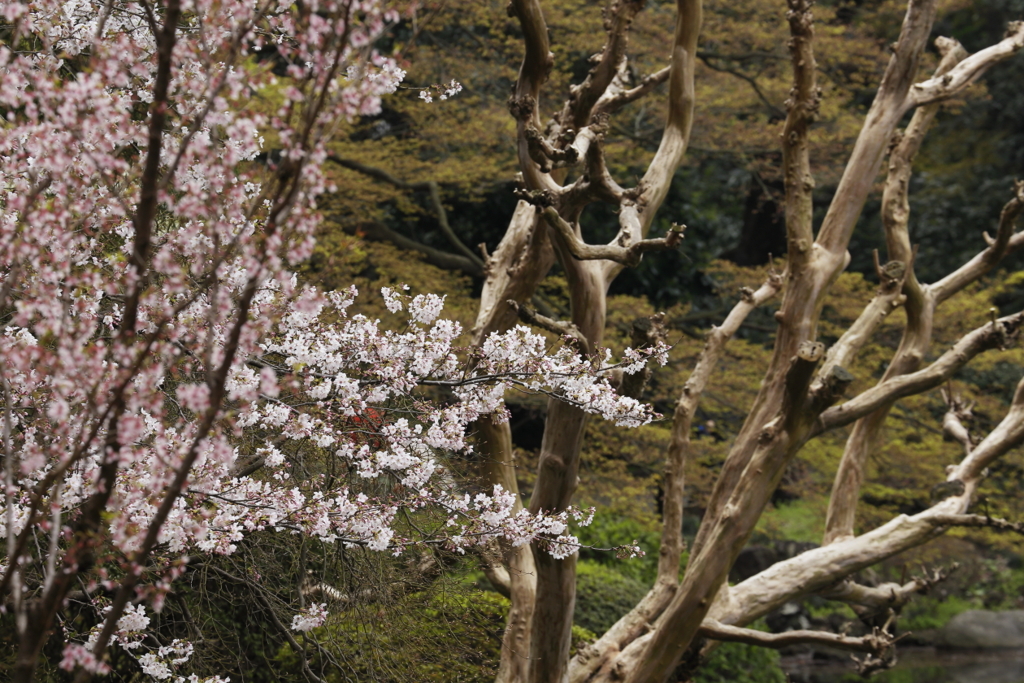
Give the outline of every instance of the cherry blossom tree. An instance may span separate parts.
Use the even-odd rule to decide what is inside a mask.
[[[476,421],[502,422],[506,390],[538,391],[625,425],[643,424],[654,417],[648,406],[613,391],[608,375],[639,372],[651,356],[666,360],[663,345],[629,352],[622,366],[567,343],[552,351],[545,338],[520,325],[488,336],[469,352],[455,347],[459,325],[442,318],[443,298],[384,290],[390,311],[406,311],[409,325],[402,331],[381,330],[378,321],[347,313],[356,291],[322,292],[299,284],[290,269],[309,255],[317,222],[316,197],[327,189],[320,168],[336,121],[379,111],[381,98],[395,91],[405,72],[373,46],[399,15],[374,1],[332,0],[311,3],[106,0],[5,3],[0,56],[0,288],[0,380],[2,391],[5,550],[0,568],[1,607],[13,617],[19,640],[12,681],[32,681],[42,648],[51,636],[64,639],[62,666],[83,680],[108,670],[108,650],[114,645],[135,658],[146,675],[179,680],[193,649],[189,642],[157,642],[146,629],[191,554],[231,554],[248,532],[273,530],[394,553],[426,542],[458,550],[499,539],[515,547],[537,543],[558,559],[579,548],[569,522],[586,523],[588,513],[569,507],[531,514],[500,484],[469,493],[443,474],[445,454],[470,450],[467,429]],[[286,464],[300,448],[336,463],[342,475],[292,480]],[[428,513],[441,521],[428,533],[410,536],[394,523],[399,511]],[[295,611],[290,628],[303,633],[325,622],[324,603]],[[78,634],[65,613],[70,600],[94,613],[95,628]],[[458,83],[433,88],[442,100],[458,94]]]

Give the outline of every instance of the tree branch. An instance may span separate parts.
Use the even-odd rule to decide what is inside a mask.
[[[712,60],[723,59],[723,57],[714,53],[709,53],[701,51],[697,55],[706,66],[712,70],[731,75],[749,84],[758,98],[766,108],[772,117],[776,119],[782,119],[787,115],[768,99],[757,83],[756,79],[737,70],[713,64]]]
[[[557,189],[558,184],[531,159],[525,131],[528,125],[537,130],[543,129],[537,104],[540,99],[541,86],[547,78],[553,65],[553,56],[550,50],[547,26],[538,0],[511,0],[508,7],[511,16],[517,17],[524,35],[525,53],[509,105],[517,122],[517,147],[519,163],[527,187],[534,189]]]
[[[783,284],[782,276],[772,271],[758,291],[741,290],[741,297],[720,326],[713,326],[694,369],[683,388],[674,412],[671,439],[666,459],[661,548],[659,558],[658,580],[675,584],[678,580],[678,567],[682,550],[682,523],[684,496],[684,469],[690,446],[690,431],[693,419],[704,391],[728,343],[750,313],[778,294]]]
[[[1024,181],[1015,181],[1013,191],[1014,197],[1002,208],[995,238],[990,237],[987,232],[983,233],[988,247],[955,271],[929,287],[938,303],[943,301],[992,270],[1004,256],[1024,246],[1024,233],[1014,233],[1015,222],[1024,210]]]
[[[992,65],[1011,56],[1024,47],[1024,21],[1014,21],[1009,24],[1005,38],[998,43],[976,53],[965,59],[954,69],[942,77],[935,77],[912,87],[907,102],[907,107],[919,106],[947,99],[957,94],[976,81]]]
[[[416,240],[407,237],[378,222],[367,222],[346,229],[346,233],[350,231],[372,241],[389,242],[402,249],[421,253],[427,262],[442,269],[461,271],[473,277],[484,277],[484,266],[482,259],[471,260],[463,256],[455,254],[428,246]]]
[[[819,593],[822,597],[832,600],[851,604],[861,608],[857,614],[863,618],[891,609],[898,611],[901,607],[908,603],[915,594],[925,593],[934,585],[945,580],[961,566],[954,562],[948,569],[935,569],[931,574],[913,578],[910,582],[902,585],[895,583],[885,583],[876,587],[865,586],[850,580],[845,580]]]
[[[981,476],[985,468],[1008,451],[1024,441],[1024,378],[1022,378],[1016,388],[1010,409],[1002,421],[983,439],[973,448],[963,462],[947,476],[949,481],[958,479],[966,482]]]
[[[1010,531],[1024,535],[1024,523],[1012,522],[1008,520],[975,514],[936,514],[928,517],[928,522],[938,527],[949,527],[953,526],[968,527],[980,527],[991,528],[1002,531]]]
[[[876,629],[869,635],[858,638],[820,631],[806,630],[795,630],[776,634],[732,626],[710,619],[705,619],[701,625],[699,636],[725,642],[735,642],[776,649],[805,644],[831,647],[843,650],[879,655],[891,647],[894,641],[890,635],[881,629]]]
[[[925,391],[940,385],[977,355],[987,350],[1005,347],[1010,340],[1016,337],[1024,318],[1023,312],[988,323],[966,335],[955,345],[927,368],[917,372],[892,378],[881,383],[843,404],[826,410],[818,419],[812,436],[847,424],[871,412],[889,401]]]
[[[956,441],[962,445],[965,451],[965,455],[970,455],[973,445],[970,435],[964,423],[973,420],[973,402],[966,403],[958,392],[954,392],[951,385],[940,390],[948,409],[943,418],[943,434],[945,438]]]
[[[654,73],[643,77],[637,85],[631,88],[626,87],[627,80],[624,72],[619,75],[594,107],[594,114],[603,113],[610,114],[617,111],[626,105],[643,97],[668,80],[671,73],[671,67],[665,67]]]
[[[594,107],[613,82],[615,78],[624,68],[626,60],[625,52],[628,45],[628,33],[633,20],[637,13],[643,9],[644,0],[613,0],[605,15],[605,27],[608,37],[600,55],[595,55],[596,64],[589,72],[583,83],[570,87],[570,94],[562,111],[557,117],[561,130],[572,129],[579,130],[590,123]]]
[[[557,210],[550,206],[544,208],[541,213],[546,221],[553,229],[572,256],[578,260],[606,260],[627,266],[638,266],[644,252],[675,248],[680,243],[685,226],[674,225],[665,238],[644,239],[627,246],[621,246],[616,244],[600,245],[588,245],[576,233],[575,229],[559,215]]]
[[[290,630],[282,622],[271,604],[265,595],[265,590],[256,584],[206,563],[205,568],[227,579],[250,589],[258,602],[263,606],[269,616],[272,623],[289,644],[300,660],[304,674],[315,683],[324,683],[324,681],[313,673],[306,658],[306,649],[296,641]]]
[[[844,255],[852,232],[868,195],[872,190],[885,151],[899,122],[906,110],[907,94],[917,72],[921,54],[931,33],[936,11],[936,0],[910,0],[899,37],[874,101],[867,115],[829,209],[818,233],[817,243],[836,258]]]
[[[677,14],[669,79],[668,116],[659,147],[640,183],[641,193],[636,203],[643,208],[641,237],[645,236],[653,217],[664,200],[675,172],[685,153],[691,133],[695,100],[694,76],[698,40],[702,23],[702,0],[676,0]]]

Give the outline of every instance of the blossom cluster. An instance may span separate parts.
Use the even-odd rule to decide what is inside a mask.
[[[432,103],[435,95],[442,101],[446,100],[455,96],[462,91],[463,87],[461,84],[453,79],[448,84],[435,84],[420,91],[419,98],[426,103]]]

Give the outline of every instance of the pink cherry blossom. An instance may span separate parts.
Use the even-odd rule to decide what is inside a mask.
[[[623,425],[641,425],[656,417],[649,406],[615,394],[607,377],[614,365],[556,345],[523,326],[492,336],[473,354],[457,347],[460,324],[443,318],[443,297],[384,289],[388,310],[409,314],[403,331],[383,329],[379,321],[349,312],[356,291],[321,292],[298,281],[292,269],[311,254],[327,143],[337,120],[375,113],[406,75],[395,59],[373,48],[398,15],[375,0],[320,0],[312,12],[303,4],[162,0],[156,13],[130,0],[35,0],[4,4],[12,38],[0,50],[0,107],[8,117],[0,132],[0,308],[11,311],[0,331],[0,390],[3,396],[5,507],[0,526],[7,547],[0,564],[0,591],[17,614],[22,637],[50,630],[77,580],[111,591],[112,599],[90,603],[99,625],[86,634],[66,633],[61,668],[103,673],[112,644],[132,655],[150,678],[185,682],[191,644],[180,641],[158,647],[146,635],[150,616],[188,567],[185,556],[232,553],[249,533],[279,531],[396,554],[416,544],[434,543],[460,551],[501,537],[514,545],[536,542],[557,558],[579,548],[570,525],[588,523],[588,513],[574,509],[554,514],[517,511],[507,491],[470,492],[444,473],[450,455],[471,452],[470,425],[482,418],[505,419],[504,397],[508,391],[541,392]],[[430,512],[446,523],[430,537],[404,537],[393,521],[408,510]],[[302,475],[292,466],[300,445],[332,459],[343,476]],[[323,604],[297,611],[291,628],[308,632],[328,619]],[[625,371],[636,371],[653,355],[664,361],[662,348],[626,352]],[[288,76],[255,59],[270,44]],[[444,387],[451,400],[431,400],[423,387]],[[259,430],[275,437],[254,447],[244,436]],[[435,90],[443,100],[462,90],[454,81]],[[282,102],[276,113],[261,112],[264,101]]]

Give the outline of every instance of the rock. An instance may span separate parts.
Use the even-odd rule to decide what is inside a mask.
[[[737,583],[741,582],[763,571],[779,561],[779,557],[775,550],[769,547],[755,545],[745,547],[739,554],[730,572],[730,581]]]
[[[1024,610],[1015,610],[996,612],[981,610],[969,610],[954,617],[938,632],[935,644],[940,647],[955,649],[987,649],[1024,648]]]

